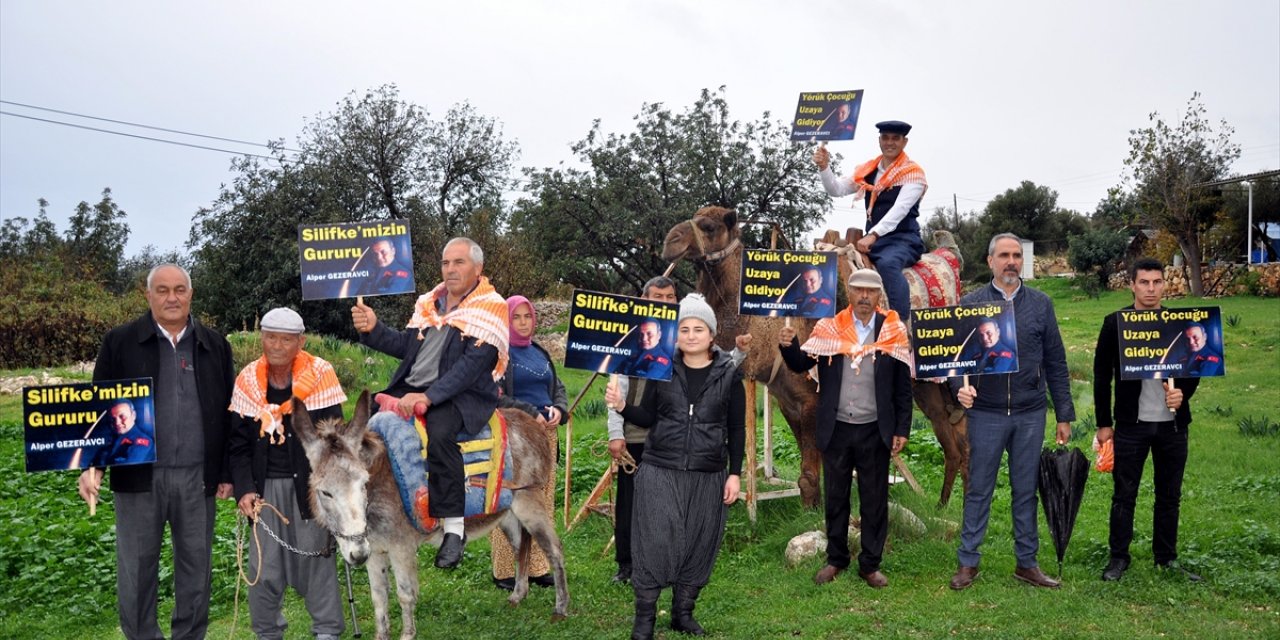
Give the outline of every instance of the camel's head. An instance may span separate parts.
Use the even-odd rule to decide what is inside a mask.
[[[301,400],[294,397],[293,430],[302,445],[312,469],[310,480],[310,500],[312,513],[318,523],[337,537],[339,549],[346,561],[355,565],[363,564],[370,555],[366,517],[368,469],[381,451],[380,440],[368,432],[369,398],[366,390],[359,399],[351,422],[333,419],[313,424]]]
[[[936,249],[949,249],[961,264],[961,269],[963,268],[964,258],[953,235],[950,231],[940,229],[933,232],[933,240]]]
[[[699,209],[691,219],[678,223],[667,234],[663,247],[662,260],[672,262],[684,258],[697,261],[712,256],[723,250],[739,237],[736,211],[716,206],[710,206]]]

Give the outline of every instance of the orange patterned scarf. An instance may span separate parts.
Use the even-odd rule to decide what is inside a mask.
[[[845,355],[850,357],[852,366],[857,370],[863,357],[869,354],[873,357],[878,350],[905,363],[914,371],[914,359],[905,325],[900,319],[896,311],[876,309],[876,312],[886,316],[879,335],[873,343],[863,345],[858,339],[851,305],[832,318],[819,319],[807,340],[800,348],[813,356],[826,356]]]
[[[478,344],[492,344],[499,350],[499,360],[492,374],[495,380],[501,378],[508,364],[509,332],[509,312],[505,299],[497,293],[486,277],[481,276],[479,283],[461,302],[457,308],[441,316],[437,310],[436,301],[448,293],[443,282],[428,293],[419,297],[414,307],[414,312],[407,326],[421,330],[425,327],[440,328],[447,324],[456,328],[465,336],[476,339]]]
[[[282,417],[293,411],[292,400],[276,405],[267,402],[268,370],[267,358],[263,356],[245,367],[236,378],[229,410],[247,418],[256,419],[261,423],[259,437],[268,436],[273,444],[284,444]],[[307,409],[316,410],[345,402],[347,398],[331,364],[302,350],[294,360],[292,372],[292,395],[302,401]]]
[[[927,183],[923,169],[917,164],[909,159],[906,153],[902,152],[898,157],[882,174],[878,175],[874,184],[867,183],[867,178],[872,172],[877,170],[883,156],[878,156],[857,167],[854,172],[852,179],[853,185],[858,188],[857,197],[866,192],[871,192],[871,198],[867,207],[868,213],[872,209],[879,194],[886,189],[905,184],[921,184],[927,189]]]

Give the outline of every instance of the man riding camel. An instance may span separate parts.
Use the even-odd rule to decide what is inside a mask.
[[[900,121],[877,122],[881,155],[858,166],[850,178],[839,180],[830,169],[830,154],[825,147],[819,147],[813,156],[825,189],[833,197],[864,194],[867,212],[866,235],[857,242],[857,249],[868,255],[882,278],[889,306],[905,319],[909,317],[910,291],[902,270],[915,264],[924,252],[918,220],[920,202],[927,188],[924,170],[904,153],[911,125]]]

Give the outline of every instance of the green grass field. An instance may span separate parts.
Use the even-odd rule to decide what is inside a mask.
[[[937,522],[920,538],[892,531],[884,565],[891,587],[874,592],[849,574],[819,589],[810,581],[822,558],[787,569],[781,554],[791,536],[822,527],[821,510],[804,510],[795,498],[760,503],[758,523],[751,523],[742,504],[733,509],[715,573],[698,604],[697,617],[715,638],[977,637],[1022,638],[1280,637],[1280,435],[1244,437],[1238,428],[1241,420],[1280,422],[1280,299],[1232,298],[1220,300],[1173,300],[1168,306],[1222,305],[1229,375],[1204,381],[1193,402],[1194,419],[1182,506],[1180,549],[1184,563],[1207,578],[1196,585],[1155,572],[1150,559],[1151,474],[1148,468],[1138,506],[1133,567],[1120,583],[1103,583],[1111,477],[1093,472],[1066,558],[1062,590],[1038,591],[1014,580],[1008,488],[1002,477],[997,489],[980,580],[969,591],[954,593],[945,586],[955,567],[955,542]],[[0,571],[0,638],[119,638],[114,605],[114,532],[110,493],[94,519],[75,495],[75,473],[23,473],[20,404],[16,396],[0,397]],[[422,596],[416,613],[421,638],[621,638],[630,633],[630,589],[608,583],[614,569],[608,520],[594,516],[563,536],[572,600],[570,620],[549,624],[553,593],[537,587],[521,607],[512,610],[490,581],[487,541],[471,544],[461,569],[447,574],[430,566],[434,549],[421,550]],[[1111,292],[1096,300],[1079,295],[1065,280],[1034,281],[1033,285],[1053,295],[1066,345],[1081,429],[1072,444],[1088,451],[1092,430],[1091,361],[1100,319],[1130,301],[1128,292]],[[211,638],[252,638],[243,592],[237,612],[235,516],[231,501],[222,501],[216,533]],[[922,497],[897,484],[891,498],[922,516],[959,522],[962,498],[959,486],[949,507],[934,508],[941,485],[941,453],[930,432],[914,431],[905,458],[926,492]],[[574,510],[604,470],[602,386],[597,383],[574,423]],[[373,387],[386,376],[389,364],[338,340],[326,340],[321,356],[350,359],[348,380]],[[372,613],[364,569],[353,570],[360,630],[372,636]],[[783,476],[794,476],[797,454],[785,426],[775,432],[775,453]],[[308,619],[299,599],[290,592],[287,601],[291,637],[308,637]],[[1040,562],[1050,574],[1057,571],[1053,548],[1042,520]],[[161,584],[161,626],[167,626],[172,587]],[[680,637],[666,629],[669,595],[660,600],[660,637]],[[584,373],[566,374],[571,397],[586,383]],[[252,336],[236,338],[241,358],[252,352]],[[162,583],[172,577],[162,566]]]

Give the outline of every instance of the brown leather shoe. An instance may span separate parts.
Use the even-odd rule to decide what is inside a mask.
[[[1038,567],[1023,568],[1020,567],[1015,570],[1014,577],[1019,580],[1037,587],[1055,589],[1060,587],[1060,582],[1049,577]]]
[[[818,571],[814,578],[814,582],[819,585],[826,584],[834,580],[836,576],[845,571],[845,569],[828,564]]]
[[[949,585],[952,590],[960,591],[969,588],[980,574],[978,567],[974,567],[960,566],[952,578]]]
[[[870,587],[878,589],[888,586],[888,582],[886,576],[878,570],[870,572],[864,572],[859,570],[858,574]]]

